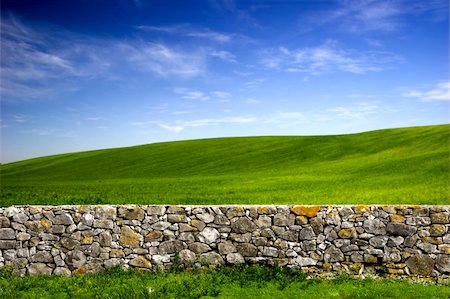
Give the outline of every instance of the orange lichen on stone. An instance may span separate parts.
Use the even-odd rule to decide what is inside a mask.
[[[119,241],[124,245],[126,245],[132,247],[138,247],[140,242],[143,238],[142,235],[138,234],[134,230],[127,226],[123,226],[121,230],[121,235]]]
[[[358,205],[354,207],[355,212],[358,214],[363,214],[367,212],[370,212],[370,206],[366,205]]]
[[[338,233],[338,235],[342,238],[346,239],[354,237],[356,237],[356,232],[354,228],[344,228],[346,229],[341,229]]]
[[[47,229],[49,229],[52,225],[52,224],[49,220],[45,219],[41,219],[40,222],[41,225]]]
[[[402,269],[394,269],[388,268],[387,271],[390,274],[400,275],[404,274],[404,270]]]
[[[424,242],[438,245],[443,244],[443,240],[442,237],[423,237],[421,238],[422,242]]]
[[[389,215],[391,223],[392,222],[399,223],[403,223],[405,220],[404,216],[397,214],[392,214],[390,215]]]
[[[86,237],[79,242],[83,245],[92,244],[93,242],[93,237]]]
[[[291,211],[297,215],[300,216],[306,216],[310,218],[315,217],[320,209],[320,206],[307,206],[299,205],[291,208]]]
[[[257,210],[258,214],[265,214],[267,210],[267,207],[258,207]]]

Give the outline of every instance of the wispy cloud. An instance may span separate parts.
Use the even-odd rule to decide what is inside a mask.
[[[222,99],[226,99],[230,97],[232,95],[228,92],[222,91],[215,91],[211,92],[212,93],[210,94],[214,97]]]
[[[408,89],[404,89],[401,94],[404,98],[405,97],[415,98],[421,101],[427,102],[436,101],[450,101],[450,81],[446,81],[435,84],[432,88]]]
[[[1,18],[1,33],[2,55],[1,64],[2,78],[0,87],[3,101],[32,101],[56,96],[61,92],[71,92],[83,87],[80,80],[90,80],[94,79],[111,80],[125,79],[123,75],[124,71],[132,74],[145,73],[155,76],[164,77],[171,77],[192,78],[205,72],[208,55],[206,50],[202,46],[186,47],[177,47],[159,42],[144,41],[138,38],[124,39],[111,39],[93,38],[50,25],[40,24],[29,25],[14,16]],[[225,59],[232,59],[231,54],[217,52]],[[78,84],[73,83],[78,79]]]
[[[196,28],[189,24],[176,24],[178,25],[166,26],[137,26],[140,30],[157,32],[180,35],[188,37],[206,39],[217,42],[222,43],[228,42],[232,40],[232,35],[224,33],[211,30],[207,28]]]
[[[193,90],[186,88],[176,88],[172,91],[175,93],[180,95],[182,99],[194,100],[205,101],[209,100],[210,98],[208,95],[201,91]]]
[[[248,104],[260,104],[261,102],[262,101],[253,98],[249,98],[243,101],[245,102],[243,103]]]
[[[220,50],[222,51],[213,51],[209,53],[210,56],[219,58],[225,61],[235,63],[237,62],[236,59],[235,55],[227,51],[226,51]]]
[[[363,102],[359,102],[349,106],[340,106],[328,109],[324,112],[330,115],[335,116],[339,118],[346,119],[364,119],[370,115],[375,114],[379,112],[381,108],[377,104],[373,103]]]
[[[316,14],[309,17],[310,23],[316,25],[321,25],[332,24],[336,27],[351,33],[361,33],[378,31],[381,32],[391,32],[396,31],[405,26],[405,17],[409,15],[414,15],[426,13],[430,14],[434,20],[443,20],[448,13],[448,0],[433,0],[429,1],[413,0],[399,0],[395,1],[385,0],[342,0],[337,2],[339,4],[332,10]]]
[[[190,52],[174,49],[160,43],[156,43],[142,42],[135,45],[122,43],[120,45],[121,53],[125,54],[128,61],[139,67],[142,70],[151,72],[163,77],[172,76],[176,76],[188,78],[197,76],[204,72],[205,68],[205,56],[201,53]]]
[[[161,128],[174,133],[178,133],[182,131],[187,128],[213,126],[228,124],[244,124],[253,123],[257,121],[257,117],[251,116],[240,116],[217,118],[213,118],[201,119],[186,121],[181,121],[179,120],[172,123],[158,122],[160,121],[152,122],[148,122],[155,125]]]
[[[362,74],[370,72],[377,72],[392,68],[392,66],[403,61],[401,57],[390,52],[374,51],[359,51],[342,48],[335,40],[329,40],[317,47],[303,48],[291,50],[284,47],[264,51],[261,56],[260,62],[265,68],[282,70],[288,72],[296,72],[309,73],[315,75],[326,73],[339,72],[346,72],[358,74]]]
[[[266,78],[258,78],[251,80],[244,83],[245,86],[251,88],[253,88],[267,81]]]

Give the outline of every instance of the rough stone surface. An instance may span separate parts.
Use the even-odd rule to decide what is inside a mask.
[[[245,263],[259,263],[299,268],[319,276],[322,272],[375,273],[381,269],[389,276],[402,276],[415,275],[450,278],[450,206],[281,206],[149,206],[133,205],[107,206],[75,206],[41,207],[28,206],[0,208],[0,267],[9,266],[15,275],[39,275],[43,274],[72,275],[95,272],[118,265],[144,269],[168,269],[179,258],[180,266],[185,268],[200,267],[202,263],[211,265]]]
[[[144,257],[142,256],[138,256],[130,261],[129,264],[130,265],[134,267],[143,268],[150,268],[152,267],[151,262]]]
[[[427,276],[431,273],[434,267],[435,261],[430,257],[426,255],[414,255],[406,260],[406,264],[412,273],[415,274]]]
[[[128,226],[123,226],[121,230],[120,241],[124,246],[137,247],[138,247],[140,243],[143,239],[142,235],[139,234]]]

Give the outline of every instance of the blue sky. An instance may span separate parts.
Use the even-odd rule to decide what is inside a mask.
[[[1,163],[51,154],[143,144],[164,141],[231,136],[268,135],[315,135],[349,133],[384,128],[449,123],[449,77],[448,42],[448,0],[376,0],[234,1],[72,0],[52,0],[42,1],[2,0],[1,7]]]

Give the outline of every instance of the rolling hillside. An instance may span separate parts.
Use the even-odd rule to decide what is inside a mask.
[[[89,204],[112,203],[172,204],[285,203],[342,203],[397,203],[446,204],[450,203],[449,182],[450,125],[431,126],[381,130],[349,135],[277,137],[248,137],[208,139],[160,143],[130,147],[66,154],[39,158],[3,165],[0,169],[1,195],[0,202],[2,206],[17,204]]]

